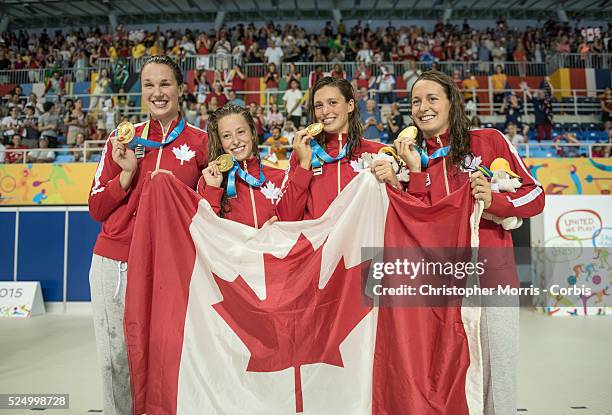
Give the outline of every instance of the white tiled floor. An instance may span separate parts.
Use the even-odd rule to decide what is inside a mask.
[[[612,415],[612,317],[551,318],[526,310],[521,310],[521,350],[519,370],[519,408],[526,409],[518,414],[542,415]],[[101,387],[91,317],[84,315],[49,314],[27,320],[9,319],[0,319],[0,393],[70,393],[70,411],[50,410],[42,412],[0,410],[0,415],[45,413],[54,414],[96,414],[88,410],[102,410],[100,392]],[[571,409],[571,407],[586,407],[586,409]]]
[[[566,317],[549,317],[526,310],[521,311],[520,332],[520,352],[518,384],[519,390],[519,407],[528,410],[518,414],[555,415],[612,415],[612,316]],[[586,409],[571,409],[571,407],[586,407]]]

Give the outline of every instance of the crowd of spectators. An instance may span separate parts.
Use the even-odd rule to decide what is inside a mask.
[[[578,22],[573,28],[569,23],[562,24],[550,19],[538,27],[528,27],[522,30],[509,27],[505,20],[499,20],[495,26],[476,30],[466,19],[461,26],[437,22],[431,32],[417,26],[396,26],[391,22],[385,27],[374,28],[359,21],[350,28],[342,21],[336,25],[328,21],[319,33],[308,33],[304,28],[289,24],[282,26],[271,22],[259,27],[252,24],[239,24],[216,31],[183,30],[127,30],[120,24],[113,33],[108,29],[57,31],[49,33],[44,28],[39,35],[23,30],[3,33],[0,39],[0,70],[13,69],[40,69],[75,68],[75,78],[83,77],[87,67],[97,67],[99,58],[109,58],[113,61],[129,58],[166,54],[181,58],[188,56],[213,54],[233,57],[235,63],[273,63],[278,67],[281,62],[330,62],[359,61],[367,63],[399,61],[420,61],[545,62],[548,55],[557,52],[587,55],[591,53],[609,53],[612,27],[582,28]],[[114,68],[114,72],[122,72],[121,68]],[[118,76],[119,85],[124,76]]]
[[[0,107],[0,162],[51,162],[55,160],[56,152],[49,150],[60,146],[69,148],[76,162],[90,156],[83,151],[86,141],[97,140],[104,140],[120,121],[130,119],[135,122],[139,121],[137,116],[129,117],[127,97],[123,95],[117,95],[112,99],[108,97],[96,97],[96,91],[90,98],[89,108],[84,107],[82,98],[64,97],[62,94],[39,98],[35,93],[25,96],[21,87],[17,86],[10,94],[3,98]],[[30,152],[10,152],[11,149],[34,149]]]
[[[350,79],[357,92],[357,98],[366,138],[377,140],[387,136],[390,141],[404,128],[404,117],[395,97],[396,81],[401,76],[409,90],[420,74],[417,62],[456,61],[475,61],[490,62],[495,71],[491,77],[491,89],[497,112],[505,117],[504,129],[518,141],[528,135],[528,126],[523,123],[525,98],[532,103],[538,140],[550,140],[553,121],[552,86],[547,76],[538,90],[531,90],[524,85],[516,92],[510,91],[502,62],[544,62],[550,52],[600,53],[609,51],[612,26],[586,31],[548,21],[539,29],[514,30],[501,20],[493,27],[477,31],[466,21],[460,26],[437,24],[431,33],[415,26],[397,28],[392,25],[375,29],[359,23],[350,28],[328,22],[320,33],[312,34],[295,25],[238,25],[212,33],[193,31],[127,31],[120,25],[114,34],[96,30],[30,34],[25,31],[3,33],[0,39],[0,69],[45,69],[42,80],[45,84],[43,96],[25,95],[18,85],[3,101],[0,110],[0,143],[8,148],[29,148],[38,150],[26,156],[28,161],[52,161],[53,153],[47,149],[63,145],[79,150],[87,140],[103,140],[118,122],[129,118],[131,102],[124,93],[123,87],[129,75],[125,58],[137,58],[160,54],[174,55],[179,60],[187,56],[213,54],[232,57],[233,66],[216,69],[211,82],[209,71],[199,70],[192,85],[185,84],[180,106],[188,122],[206,130],[208,115],[229,102],[245,107],[250,100],[244,93],[247,79],[242,63],[262,63],[266,65],[263,81],[265,85],[265,100],[260,105],[250,102],[248,106],[256,121],[260,143],[271,146],[273,157],[283,160],[287,155],[284,146],[291,141],[294,132],[305,125],[305,81],[310,87],[321,77],[328,75]],[[97,66],[99,58],[109,58],[112,65],[98,72],[91,90],[88,107],[84,108],[82,100],[63,96],[67,74],[60,73],[61,68],[72,68],[72,80],[84,80],[87,68]],[[478,89],[483,88],[469,68],[462,72],[455,70],[452,75],[464,98],[468,115],[477,118]],[[602,120],[609,131],[612,112],[612,92],[607,89],[601,98]],[[302,74],[292,62],[335,62],[331,71],[326,72],[318,65],[309,74]],[[398,74],[380,62],[403,61],[404,72]],[[357,62],[355,73],[347,73],[341,62]],[[8,156],[4,158],[10,162],[24,161],[23,157]],[[283,62],[291,63],[282,76],[279,70]],[[376,76],[371,70],[371,63],[379,63]],[[280,90],[282,80],[287,87]],[[84,156],[74,154],[78,161]]]
[[[140,121],[139,115],[130,116],[115,104],[119,99],[105,98],[100,110],[93,94],[88,108],[84,108],[82,100],[69,98],[46,101],[33,94],[25,97],[19,85],[9,96],[5,97],[1,106],[0,129],[2,150],[19,149],[37,149],[25,156],[28,162],[40,162],[53,161],[55,154],[47,149],[60,146],[80,150],[88,140],[104,140],[116,125],[123,120]],[[185,83],[180,99],[182,112],[189,123],[206,131],[209,114],[229,102],[249,109],[254,118],[261,144],[271,148],[270,156],[281,161],[287,157],[287,148],[296,130],[306,126],[306,92],[300,89],[298,80],[290,79],[289,88],[277,94],[278,99],[269,104],[247,103],[242,95],[231,89],[231,84],[222,80],[219,71],[211,87],[203,75],[191,90]],[[505,92],[498,113],[504,120],[502,128],[515,145],[525,144],[532,128],[535,132],[535,136],[539,142],[552,140],[554,116],[551,100],[553,89],[546,77],[538,90],[530,89],[523,83],[518,91]],[[364,137],[372,140],[392,142],[406,125],[405,113],[395,99],[379,98],[385,93],[364,87],[357,88],[357,80],[353,79],[353,84],[356,89],[356,99],[364,129]],[[601,97],[602,120],[605,131],[612,131],[612,90],[607,89]],[[457,81],[462,89],[468,104],[476,100],[476,96],[470,95],[469,77]],[[5,162],[24,162],[23,153],[12,153],[6,152]],[[530,103],[533,117],[531,124],[525,122],[525,99]],[[73,151],[75,161],[87,161],[88,156],[79,151]],[[475,129],[482,127],[477,113],[471,114],[467,104],[468,115],[473,117]]]

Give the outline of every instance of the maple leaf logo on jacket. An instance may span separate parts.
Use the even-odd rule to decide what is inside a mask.
[[[181,161],[181,165],[183,165],[183,162],[191,160],[196,154],[195,151],[191,150],[187,144],[183,144],[179,147],[175,147],[171,150],[175,155],[176,158]]]
[[[268,199],[269,199],[274,203],[280,196],[281,192],[281,188],[275,186],[275,184],[270,181],[268,181],[265,186],[264,185],[261,189],[262,194]]]
[[[369,261],[346,270],[343,257],[339,262],[325,287],[319,289],[320,267],[324,244],[315,251],[309,240],[302,235],[285,258],[278,258],[270,254],[264,254],[264,263],[266,286],[266,299],[261,301],[240,275],[232,283],[213,274],[224,300],[212,306],[238,336],[249,350],[251,355],[247,368],[248,372],[275,372],[294,367],[296,412],[303,412],[301,365],[323,363],[344,368],[339,346],[372,309],[371,305],[366,305],[361,294],[361,282],[362,266],[369,266]],[[310,262],[311,266],[305,267],[304,262]]]

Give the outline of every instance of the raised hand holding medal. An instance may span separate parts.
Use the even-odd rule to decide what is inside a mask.
[[[221,173],[229,171],[233,167],[234,163],[234,158],[229,154],[223,154],[216,158],[218,169]]]
[[[209,163],[207,167],[202,170],[202,175],[205,182],[207,186],[217,187],[217,188],[221,187],[223,180],[223,175],[219,167],[220,163],[218,159]]]
[[[304,129],[297,131],[294,137],[292,144],[293,149],[297,156],[301,167],[307,170],[311,169],[312,153],[312,148],[309,142],[314,139],[314,137],[322,132],[323,128],[322,123],[310,124],[306,129]]]
[[[411,172],[421,172],[421,155],[417,149],[416,142],[418,131],[415,126],[410,126],[401,131],[396,140],[394,140],[394,146],[397,151],[397,154],[402,160]]]
[[[229,154],[222,154],[209,164],[202,172],[203,177],[207,185],[217,187],[221,187],[223,179],[223,173],[230,171],[233,167],[235,163],[233,156]]]
[[[308,135],[312,137],[316,137],[318,135],[323,131],[324,127],[323,123],[317,122],[319,123],[314,123],[309,125],[306,129],[308,133]]]
[[[128,144],[133,138],[135,134],[135,130],[132,124],[128,122],[123,122],[118,126],[115,138],[113,139],[112,154],[113,161],[121,167],[122,171],[130,174],[134,173],[137,167],[137,160],[134,152],[128,148]]]
[[[117,134],[116,138],[119,143],[128,145],[127,144],[131,142],[135,136],[135,128],[133,124],[127,121],[124,121],[117,126]]]

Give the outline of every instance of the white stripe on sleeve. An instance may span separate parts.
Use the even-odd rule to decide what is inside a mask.
[[[537,187],[525,195],[522,196],[516,199],[511,199],[508,195],[507,197],[508,201],[512,203],[512,205],[516,208],[527,204],[536,199],[543,191],[541,187]]]
[[[100,184],[100,179],[104,166],[106,153],[107,153],[109,142],[111,138],[116,132],[116,130],[112,131],[107,140],[103,149],[101,156],[94,178],[94,185],[91,191],[91,196],[103,192],[106,188]]]

